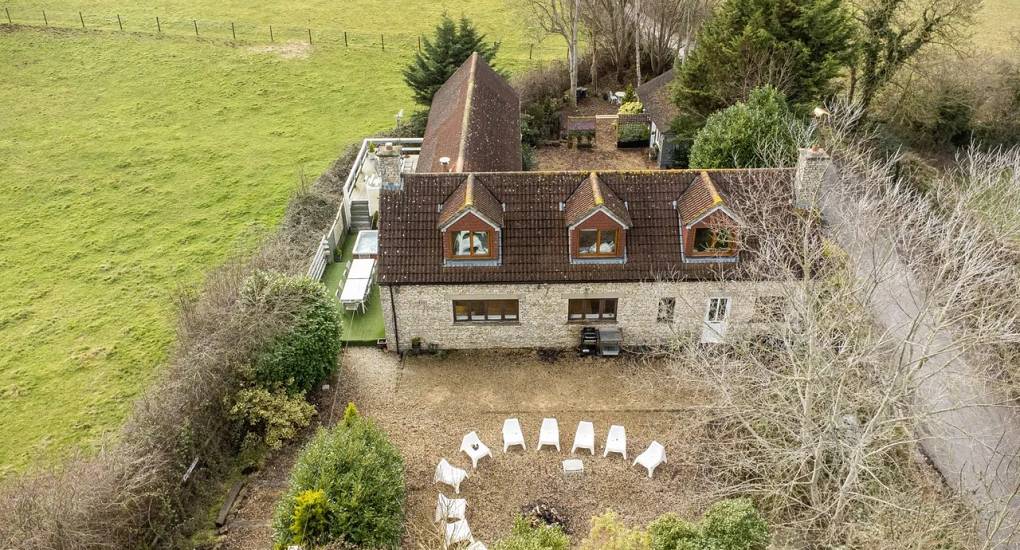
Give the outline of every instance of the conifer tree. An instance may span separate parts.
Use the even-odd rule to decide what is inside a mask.
[[[405,82],[412,90],[415,102],[429,107],[435,94],[442,85],[473,53],[477,52],[490,64],[498,49],[498,44],[487,43],[484,35],[479,33],[470,20],[463,16],[456,22],[444,13],[431,38],[425,37],[422,41],[422,48],[403,72]]]

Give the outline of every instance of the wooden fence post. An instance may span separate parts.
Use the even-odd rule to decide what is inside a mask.
[[[42,14],[44,19],[44,23],[48,28],[48,20],[46,15],[45,10],[42,10]]]
[[[81,19],[82,28],[85,29],[86,27],[83,17],[83,15],[81,11],[79,11],[80,21]]]
[[[418,51],[421,52],[421,37],[419,34],[418,39]]]
[[[197,38],[199,35],[199,33],[197,24],[197,20],[193,20],[193,23],[196,36]]]
[[[6,14],[9,24],[12,24],[12,21],[11,16],[9,12],[9,10],[5,5],[5,10]]]
[[[158,16],[156,16],[157,30],[158,33],[161,33],[161,28],[160,21]]]
[[[349,47],[348,46],[348,38],[347,33],[348,32],[344,31],[344,40],[345,48]]]
[[[309,44],[312,45],[312,34],[310,28],[307,29],[308,35]]]
[[[231,22],[231,28],[233,40],[236,42],[236,33],[235,26],[234,22]]]
[[[121,32],[122,30],[123,32],[123,27],[121,19],[118,13],[117,16],[118,24]]]
[[[385,51],[385,41],[384,34],[381,34],[381,40],[382,50]]]
[[[274,42],[273,32],[272,27],[273,26],[269,25],[269,30],[270,38],[271,42]]]
[[[532,60],[533,56],[533,44],[530,44],[529,47],[529,60]]]

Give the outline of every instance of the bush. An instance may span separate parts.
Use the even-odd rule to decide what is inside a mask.
[[[651,523],[648,530],[651,537],[651,545],[654,550],[763,550],[768,546],[770,534],[767,524],[749,499],[741,498],[720,501],[711,506],[699,524],[692,524],[672,514],[664,514]]]
[[[290,528],[294,543],[301,545],[317,545],[328,542],[327,537],[330,523],[332,519],[327,498],[323,490],[309,490],[299,493],[295,498],[295,504],[293,521]]]
[[[302,395],[293,395],[283,391],[271,392],[264,388],[246,388],[239,391],[235,403],[230,412],[232,419],[239,421],[247,428],[249,447],[257,442],[264,442],[269,449],[274,450],[279,449],[285,441],[291,440],[296,436],[299,429],[306,427],[311,419],[316,413],[315,407],[306,401]]]
[[[623,103],[618,110],[618,114],[641,114],[644,110],[643,104],[639,101],[632,101]]]
[[[291,475],[290,488],[278,506],[274,521],[275,541],[278,549],[296,543],[294,531],[299,501],[298,496],[307,491],[322,491],[328,503],[329,525],[322,542],[340,542],[361,547],[380,548],[396,548],[400,543],[403,527],[403,510],[405,495],[402,460],[396,449],[379,429],[368,420],[351,413],[346,421],[330,430],[321,429],[301,453]]]
[[[797,155],[797,143],[791,127],[797,123],[786,103],[785,96],[771,86],[754,89],[746,103],[739,103],[709,116],[706,124],[697,134],[690,152],[690,167],[695,168],[750,168],[794,165]]]
[[[508,538],[499,540],[492,545],[493,550],[567,550],[569,546],[569,539],[559,526],[540,524],[534,526],[522,517],[518,517],[515,521],[511,534]]]
[[[769,532],[768,525],[748,498],[722,500],[711,506],[701,521],[703,534],[707,548],[724,548],[730,550],[764,550],[769,544]]]
[[[649,535],[643,531],[627,528],[613,511],[608,511],[602,515],[594,517],[592,521],[592,528],[588,537],[581,544],[581,550],[647,550],[651,548],[651,543]]]
[[[289,327],[274,338],[258,353],[250,374],[258,386],[273,390],[282,388],[293,394],[302,394],[312,389],[336,368],[340,344],[340,314],[335,302],[322,285],[306,277],[291,277],[265,272],[256,272],[246,282],[240,297],[252,316],[284,310],[293,317]]]
[[[618,143],[639,143],[645,145],[649,142],[651,134],[649,124],[640,122],[620,122],[618,130]]]

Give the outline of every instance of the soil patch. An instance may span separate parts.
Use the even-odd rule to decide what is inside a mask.
[[[279,44],[275,44],[252,46],[246,49],[254,53],[274,54],[283,59],[305,59],[311,54],[312,46],[306,42],[294,41]]]

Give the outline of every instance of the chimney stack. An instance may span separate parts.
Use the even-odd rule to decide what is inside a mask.
[[[818,147],[799,149],[798,159],[794,183],[795,197],[795,206],[800,209],[809,210],[815,210],[819,208],[819,199],[826,172],[831,163],[831,159],[825,151]]]

